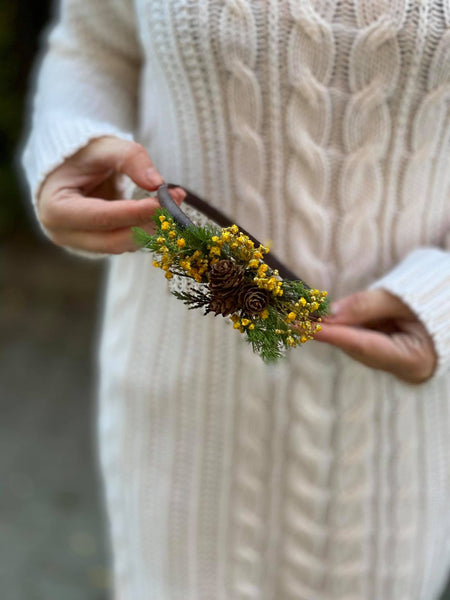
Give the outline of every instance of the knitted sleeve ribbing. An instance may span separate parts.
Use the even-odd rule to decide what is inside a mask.
[[[434,376],[438,376],[446,372],[450,367],[450,251],[432,247],[423,247],[415,250],[408,255],[392,270],[371,285],[371,289],[382,288],[397,296],[411,308],[427,329],[433,339],[438,357],[438,364]]]
[[[38,70],[31,113],[31,123],[22,157],[22,162],[31,190],[34,203],[44,178],[68,157],[84,146],[92,139],[105,135],[114,135],[127,139],[132,139],[140,62],[140,51],[135,29],[132,1],[112,0],[62,0],[58,20],[48,35],[41,63]]]

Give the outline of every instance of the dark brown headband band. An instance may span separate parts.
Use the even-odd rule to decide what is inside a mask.
[[[179,226],[183,228],[194,224],[173,200],[168,190],[178,187],[184,190],[186,194],[184,201],[193,208],[202,213],[221,227],[230,227],[233,223],[223,212],[207,203],[195,194],[182,186],[168,183],[159,187],[157,191],[158,199],[161,206],[167,209]],[[271,252],[265,258],[266,263],[273,269],[277,269],[282,279],[296,280],[300,280],[306,287],[310,287],[292,271],[286,266]],[[243,228],[236,224],[242,233],[246,235],[257,245],[261,245],[258,240]]]

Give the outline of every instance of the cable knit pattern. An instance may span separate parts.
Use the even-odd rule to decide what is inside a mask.
[[[171,23],[172,19],[171,4],[160,0],[145,6],[147,10],[146,19],[149,25],[149,33],[153,51],[157,53],[169,87],[171,96],[173,97],[177,131],[179,135],[177,147],[172,148],[176,158],[174,162],[178,165],[182,165],[183,169],[176,179],[189,180],[191,172],[195,171],[196,167],[194,162],[196,155],[191,149],[191,135],[192,127],[196,127],[194,102],[188,102],[186,96],[190,90],[185,70],[180,60],[178,50],[175,43],[168,44],[166,40],[173,40]],[[179,110],[182,103],[184,110]],[[180,158],[184,156],[184,161]]]
[[[444,121],[447,117],[446,97],[448,96],[448,86],[450,82],[445,80],[445,63],[440,68],[441,61],[446,59],[446,47],[448,50],[448,36],[444,35],[434,53],[435,68],[429,71],[424,94],[412,120],[411,129],[408,141],[409,159],[404,174],[400,198],[400,211],[397,224],[398,229],[397,244],[395,250],[397,256],[402,257],[417,246],[425,241],[422,236],[425,230],[423,224],[411,220],[413,205],[417,210],[417,202],[411,202],[411,197],[415,196],[427,204],[425,189],[433,190],[430,184],[430,178],[436,156],[437,147],[445,138]],[[420,34],[420,44],[418,50],[421,54],[421,59],[426,63],[426,32],[422,30]],[[434,43],[434,32],[430,23],[430,38]],[[424,11],[430,9],[423,7]]]
[[[434,153],[434,164],[429,176],[430,187],[432,187],[432,203],[435,208],[426,215],[426,228],[422,235],[422,243],[426,243],[428,237],[444,241],[447,234],[450,222],[450,215],[448,209],[448,191],[450,183],[450,173],[446,170],[443,158],[445,154],[444,148],[448,148],[450,144],[450,133],[449,120],[450,116],[443,108],[448,100],[450,88],[450,16],[447,12],[446,30],[443,32],[433,56],[431,65],[428,74],[428,88],[429,92],[425,101],[428,105],[437,111],[437,116],[440,120],[440,127],[433,126],[439,134],[439,139],[436,143],[431,142]],[[444,173],[445,177],[438,177],[439,173]],[[450,13],[448,1],[445,5]]]
[[[257,34],[255,22],[250,3],[246,0],[224,0],[220,24],[221,58],[228,72],[227,95],[230,125],[234,140],[233,151],[236,195],[243,205],[240,211],[243,215],[243,227],[251,225],[256,236],[262,239],[267,239],[267,211],[262,193],[266,176],[265,163],[265,149],[260,133],[262,122],[262,106],[260,84],[254,72],[257,50]]]
[[[375,275],[379,251],[379,239],[377,221],[383,194],[383,173],[381,163],[387,152],[391,134],[391,118],[388,102],[397,85],[400,66],[400,50],[397,38],[397,25],[385,12],[384,3],[361,3],[359,10],[358,19],[361,28],[356,35],[350,53],[348,65],[350,97],[346,107],[343,122],[343,142],[346,153],[340,179],[340,201],[343,214],[341,228],[344,234],[339,237],[338,251],[341,265],[350,265],[356,274],[364,273],[368,281]],[[389,6],[395,11],[397,3],[393,2]],[[371,10],[363,11],[367,4]],[[347,268],[347,273],[351,278],[351,272]]]
[[[100,347],[98,440],[104,495],[109,517],[115,600],[438,600],[450,567],[450,270],[449,152],[450,146],[450,2],[438,0],[139,0],[62,0],[63,10],[52,32],[39,76],[24,163],[34,199],[47,174],[95,136],[110,134],[143,142],[164,178],[193,189],[263,240],[272,239],[276,253],[312,285],[327,288],[333,299],[365,286],[386,289],[409,305],[432,335],[438,357],[438,370],[427,384],[410,386],[383,372],[368,369],[331,347],[310,342],[276,366],[266,367],[225,320],[187,309],[170,295],[167,283],[145,252],[111,257]]]
[[[286,134],[291,146],[291,150],[286,173],[286,190],[292,214],[289,225],[290,245],[292,253],[292,260],[296,262],[302,257],[298,266],[307,282],[311,277],[310,273],[320,270],[321,276],[317,284],[328,288],[330,283],[324,272],[324,264],[328,259],[331,239],[330,226],[326,205],[330,202],[330,174],[325,146],[329,138],[332,113],[331,100],[327,86],[331,77],[334,60],[334,42],[331,30],[312,9],[308,0],[291,0],[289,4],[293,24],[288,41],[287,70],[292,90],[286,109]]]
[[[327,532],[326,517],[330,499],[330,469],[333,458],[331,451],[332,435],[334,419],[334,410],[330,403],[328,384],[321,377],[321,369],[317,357],[305,356],[302,371],[302,377],[298,377],[299,366],[293,364],[293,372],[290,379],[286,449],[287,464],[285,473],[284,530],[279,587],[274,597],[291,598],[321,598],[326,570],[329,566],[326,559],[327,545]],[[328,353],[323,347],[320,356],[325,361]],[[330,369],[327,376],[333,379],[334,373]]]
[[[238,599],[260,599],[265,575],[264,571],[265,565],[264,560],[267,532],[268,509],[267,496],[270,471],[270,437],[269,406],[270,400],[265,393],[261,383],[255,386],[255,381],[245,375],[241,386],[242,400],[238,406],[236,417],[235,461],[236,465],[233,482],[231,537],[231,556],[232,564],[230,597]],[[247,373],[251,372],[255,357],[246,354],[244,358],[243,371]]]
[[[375,378],[373,374],[367,376],[358,365],[348,366],[343,360],[337,381],[341,394],[336,397],[336,419],[333,434],[333,446],[339,459],[330,464],[331,501],[329,506],[327,522],[330,534],[328,539],[327,556],[329,567],[326,573],[325,598],[371,598],[368,575],[375,562],[374,550],[367,542],[368,533],[374,531],[374,517],[371,504],[374,493],[374,485],[373,468],[376,444],[374,423],[376,412],[377,395],[374,387],[370,381],[370,377]],[[349,386],[355,390],[355,394],[348,395],[344,392]]]
[[[410,18],[405,25],[405,45],[409,52],[403,52],[403,57],[409,59],[405,64],[400,77],[401,85],[397,92],[397,97],[398,106],[395,125],[392,134],[392,149],[389,155],[390,167],[387,171],[388,176],[385,192],[386,201],[383,207],[383,214],[381,220],[381,234],[384,238],[381,249],[382,255],[381,267],[385,270],[392,267],[394,260],[402,258],[396,254],[396,241],[398,244],[398,237],[394,235],[395,227],[397,222],[399,198],[401,194],[401,182],[405,159],[405,147],[411,128],[411,114],[413,98],[421,63],[424,44],[426,40],[429,14],[429,3],[424,1],[407,2],[408,11]]]
[[[415,114],[410,139],[410,156],[404,178],[401,200],[401,214],[397,225],[404,235],[398,237],[402,243],[397,249],[397,254],[402,256],[421,243],[426,243],[429,227],[436,237],[441,239],[448,221],[444,211],[445,191],[449,182],[448,174],[442,181],[435,198],[436,209],[426,214],[426,226],[411,220],[413,209],[417,205],[410,200],[413,195],[418,196],[426,201],[427,195],[424,190],[430,190],[433,194],[434,170],[442,165],[436,165],[439,147],[448,148],[449,138],[448,127],[445,126],[449,118],[447,105],[450,93],[450,34],[448,30],[443,33],[433,54],[426,83],[426,92]]]
[[[239,211],[244,225],[248,223],[259,239],[267,239],[267,210],[262,196],[265,180],[265,152],[260,133],[262,122],[262,101],[259,83],[253,70],[255,66],[257,53],[257,33],[255,19],[248,2],[241,0],[226,0],[223,5],[220,23],[220,38],[223,63],[229,74],[227,95],[230,125],[234,141],[233,164],[236,195],[243,204]],[[235,473],[233,495],[232,559],[235,563],[231,575],[231,597],[238,599],[259,599],[264,570],[263,560],[267,503],[266,495],[268,472],[268,409],[263,390],[255,389],[254,383],[245,378],[237,415],[236,462],[239,466]],[[242,365],[244,372],[251,372],[254,356]]]
[[[267,68],[266,101],[267,105],[266,120],[271,142],[267,151],[268,155],[267,161],[270,166],[270,176],[266,180],[265,195],[268,199],[277,197],[284,186],[284,161],[283,154],[285,149],[283,144],[284,130],[283,97],[282,93],[280,68],[284,57],[283,49],[280,44],[280,38],[282,34],[282,18],[278,0],[270,0],[267,4],[267,45],[265,56]],[[270,222],[270,237],[277,249],[278,256],[285,258],[287,254],[286,250],[287,242],[285,233],[287,221],[285,211],[277,211],[276,203],[269,202],[268,207]]]

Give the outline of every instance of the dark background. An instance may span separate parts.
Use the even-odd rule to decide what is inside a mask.
[[[27,114],[26,101],[30,72],[40,40],[40,33],[49,20],[50,2],[43,0],[9,0],[0,2],[0,185],[2,192],[0,207],[0,571],[0,599],[5,600],[104,600],[108,597],[109,577],[105,547],[105,519],[103,514],[94,438],[95,395],[93,370],[100,295],[103,273],[103,262],[77,259],[46,241],[37,226],[17,162]]]
[[[110,578],[105,548],[105,520],[101,507],[101,488],[96,459],[94,436],[95,398],[94,359],[104,266],[101,261],[78,260],[47,242],[37,226],[17,164],[20,142],[23,138],[27,112],[26,103],[30,73],[51,9],[49,0],[22,0],[15,2],[3,0],[0,4],[0,61],[2,89],[0,95],[0,187],[2,191],[0,206],[0,418],[0,576],[2,600],[106,600]],[[450,600],[450,589],[445,598]]]

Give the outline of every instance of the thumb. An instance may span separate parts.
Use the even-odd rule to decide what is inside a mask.
[[[90,166],[95,168],[97,166],[108,167],[116,171],[129,177],[140,187],[149,190],[154,190],[165,182],[162,177],[155,167],[145,147],[133,141],[126,140],[113,136],[104,136],[95,140],[89,144],[89,152],[82,154],[82,160],[87,161]]]
[[[410,310],[408,306],[397,297],[382,289],[373,289],[355,293],[344,298],[332,304],[331,308],[332,314],[324,320],[327,322],[339,324],[356,325],[388,319],[415,319],[414,313]]]

